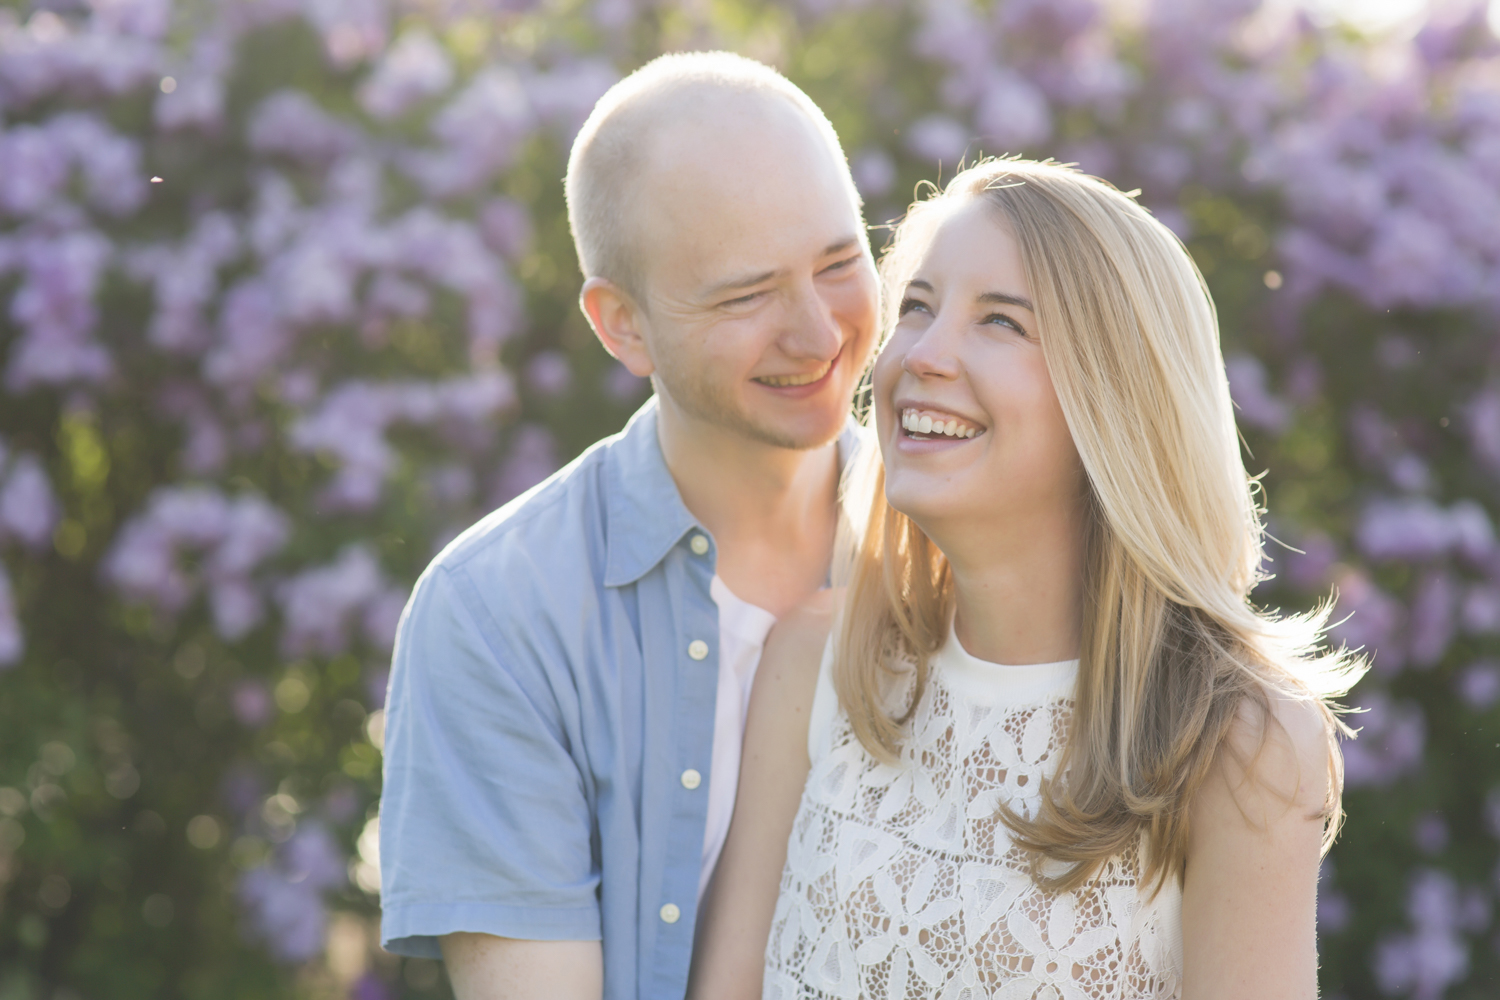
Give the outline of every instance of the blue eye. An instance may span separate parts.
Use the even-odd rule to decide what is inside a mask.
[[[902,300],[898,309],[898,317],[905,316],[907,313],[919,308],[925,311],[930,311],[925,303],[915,298],[907,297]]]
[[[987,324],[991,324],[1007,326],[1019,333],[1024,337],[1028,335],[1024,327],[1010,317],[1004,314],[995,313],[987,315],[981,322],[981,325]]]

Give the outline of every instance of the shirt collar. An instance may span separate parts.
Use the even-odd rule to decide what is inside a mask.
[[[633,415],[610,454],[606,472],[608,531],[604,585],[617,588],[634,582],[660,562],[685,533],[698,524],[686,507],[664,459],[657,432],[658,406],[654,395]]]
[[[639,579],[657,565],[690,529],[702,528],[684,504],[661,449],[657,431],[658,405],[655,395],[634,414],[609,453],[606,469],[608,535],[604,584],[610,587],[625,586]],[[840,466],[845,469],[862,443],[860,430],[851,415],[840,435],[838,445]]]

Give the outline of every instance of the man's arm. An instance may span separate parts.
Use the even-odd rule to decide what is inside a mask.
[[[807,748],[810,715],[822,654],[831,625],[833,604],[826,590],[777,624],[767,641],[752,690],[736,802],[731,827],[704,902],[689,981],[688,1000],[752,1000],[761,996],[766,944],[775,909],[788,842],[810,766]]]
[[[531,941],[474,933],[463,932],[445,935],[441,940],[442,952],[456,1000],[600,1000],[603,990],[602,945],[597,941]]]
[[[446,935],[462,932],[541,941],[595,941],[602,935],[597,892],[599,875],[590,842],[594,822],[582,773],[571,753],[545,660],[556,652],[532,645],[516,651],[506,641],[520,632],[495,619],[470,575],[440,566],[425,574],[404,617],[394,656],[385,745],[385,779],[381,806],[382,934],[385,947],[400,954],[438,958]]]

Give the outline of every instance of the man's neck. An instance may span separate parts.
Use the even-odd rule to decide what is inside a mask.
[[[796,607],[826,582],[838,517],[837,494],[840,469],[836,442],[809,451],[776,447],[731,430],[690,419],[664,404],[659,410],[658,433],[666,462],[686,507],[713,536],[718,548],[716,572],[735,595],[780,617]]]

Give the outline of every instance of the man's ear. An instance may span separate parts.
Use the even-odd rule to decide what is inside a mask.
[[[639,309],[629,294],[608,279],[596,276],[586,280],[580,293],[580,305],[596,335],[606,350],[637,377],[649,377],[654,371],[654,365],[649,355],[639,320]]]

